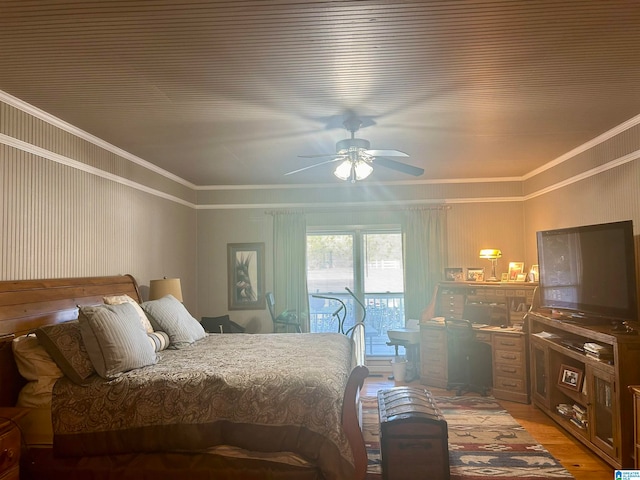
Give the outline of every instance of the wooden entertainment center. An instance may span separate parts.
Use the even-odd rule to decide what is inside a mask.
[[[571,322],[557,317],[550,312],[532,312],[528,315],[530,346],[530,360],[533,403],[546,413],[567,431],[616,469],[634,467],[633,400],[627,386],[640,383],[640,336],[636,334],[623,334],[614,332],[611,324],[593,325]]]

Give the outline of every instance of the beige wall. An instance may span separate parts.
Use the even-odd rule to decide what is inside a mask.
[[[272,320],[267,310],[228,310],[227,243],[265,243],[265,292],[273,289],[272,267],[272,217],[266,214],[264,209],[232,209],[216,210],[198,210],[197,228],[198,268],[198,317],[229,314],[232,320],[247,327],[248,332],[267,332],[272,330]]]
[[[524,261],[527,267],[537,262],[535,231],[543,229],[632,218],[635,224],[637,239],[640,226],[640,170],[639,162],[640,128],[632,125],[617,134],[596,142],[519,181],[422,182],[397,185],[321,185],[303,188],[198,188],[57,120],[20,105],[18,101],[3,102],[0,95],[0,280],[131,273],[139,280],[144,295],[150,278],[181,277],[186,305],[196,317],[230,314],[232,319],[254,331],[270,331],[271,323],[267,311],[227,311],[227,243],[265,242],[266,290],[272,289],[272,218],[267,211],[279,208],[301,208],[308,213],[308,225],[336,225],[391,224],[398,221],[399,208],[447,204],[448,266],[490,268],[489,262],[478,258],[480,248],[499,248],[504,253],[498,264],[498,273],[506,271],[509,261]]]
[[[0,280],[9,280],[110,275],[130,273],[138,280],[144,298],[148,293],[149,280],[165,276],[182,278],[185,306],[195,309],[197,305],[196,286],[197,251],[196,244],[196,210],[189,206],[189,195],[196,196],[182,185],[147,170],[145,183],[138,183],[140,166],[118,156],[50,124],[27,118],[26,114],[4,103],[0,104]]]
[[[536,241],[536,232],[542,230],[633,219],[636,250],[636,263],[638,268],[640,236],[640,154],[640,126],[633,125],[606,141],[589,146],[563,163],[546,170],[524,182],[528,198],[524,203],[525,234],[524,239],[525,256],[531,261],[535,260],[537,254]]]

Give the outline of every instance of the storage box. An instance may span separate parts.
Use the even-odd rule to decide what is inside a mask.
[[[447,423],[435,404],[431,395],[427,390],[415,387],[397,387],[378,391],[378,404],[380,423],[380,438],[382,473],[384,480],[414,480],[423,478],[433,480],[446,480],[450,479]]]

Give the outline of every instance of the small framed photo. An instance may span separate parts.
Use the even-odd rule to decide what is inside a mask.
[[[516,278],[516,282],[525,282],[526,280],[527,275],[523,273],[519,274],[517,274]]]
[[[582,387],[583,371],[574,367],[562,364],[560,367],[560,372],[558,382],[559,385],[568,389],[580,392]]]
[[[539,265],[535,264],[537,265],[532,265],[531,269],[529,273],[529,281],[532,282],[538,282],[539,280]]]
[[[464,280],[463,275],[463,268],[461,267],[452,267],[450,268],[445,268],[444,270],[445,276],[445,280],[448,281],[462,281]]]
[[[505,272],[501,274],[501,282],[508,282],[509,278],[509,274]]]
[[[480,282],[484,281],[484,268],[474,267],[471,267],[467,268],[467,281],[473,281]]]
[[[519,274],[523,274],[524,268],[524,263],[522,262],[510,262],[509,264],[509,268],[508,275],[509,281],[517,281],[517,277]]]

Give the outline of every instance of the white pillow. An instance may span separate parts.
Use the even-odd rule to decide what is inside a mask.
[[[130,296],[125,294],[126,295],[111,296],[103,297],[104,303],[110,305],[118,305],[124,303],[131,303],[134,307],[139,318],[141,323],[145,329],[147,333],[152,333],[154,330],[145,313],[137,302]]]
[[[171,348],[178,349],[189,345],[198,340],[202,339],[207,335],[201,324],[194,318],[190,314],[181,302],[171,295],[167,295],[161,299],[145,302],[141,306],[148,315],[151,322],[155,330],[166,332],[169,336]]]
[[[20,390],[17,406],[35,408],[50,405],[53,387],[58,378],[62,377],[63,373],[52,358],[42,346],[35,335],[31,334],[17,337],[12,340],[12,348],[19,373],[29,382]]]

